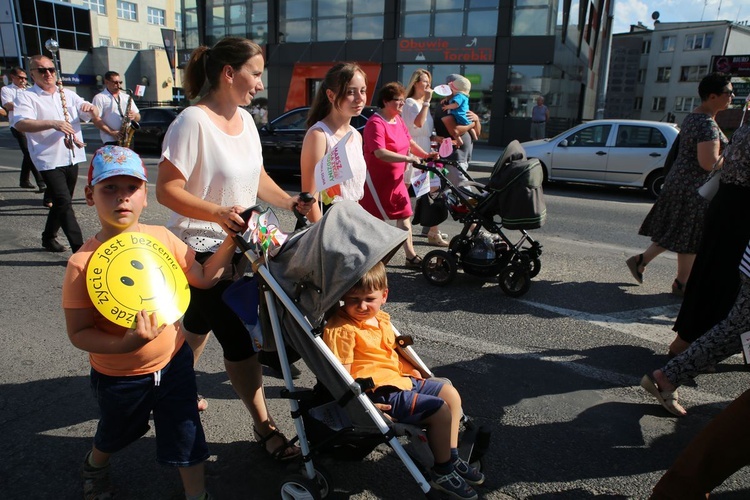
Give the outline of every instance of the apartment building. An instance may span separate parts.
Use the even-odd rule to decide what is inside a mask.
[[[0,60],[3,74],[14,65],[26,66],[25,57],[34,54],[50,55],[43,45],[50,37],[58,41],[61,74],[64,83],[86,98],[90,98],[101,90],[104,73],[110,69],[120,72],[127,88],[133,89],[137,85],[144,85],[146,89],[143,101],[171,101],[176,88],[180,88],[180,73],[170,66],[162,35],[162,29],[181,30],[180,0],[0,0],[0,11],[10,14],[0,21]]]
[[[711,71],[712,56],[749,54],[750,50],[750,27],[728,21],[674,22],[657,22],[652,30],[641,24],[631,26],[630,32],[613,35],[605,114],[609,118],[630,118],[648,120],[668,120],[681,124],[683,117],[701,102],[697,92],[698,82]],[[738,105],[745,94],[736,98]]]

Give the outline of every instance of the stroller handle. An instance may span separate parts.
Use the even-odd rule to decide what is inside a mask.
[[[233,239],[236,245],[244,252],[252,249],[249,243],[242,237],[242,233],[246,230],[248,223],[254,212],[259,214],[262,213],[262,208],[258,205],[253,205],[245,210],[239,214],[245,224],[245,228],[241,232],[234,235]]]

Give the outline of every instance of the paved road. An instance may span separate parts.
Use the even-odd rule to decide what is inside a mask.
[[[522,299],[505,298],[495,284],[461,274],[446,288],[430,288],[420,274],[404,269],[402,253],[389,266],[391,286],[388,309],[400,329],[417,337],[418,351],[437,374],[450,377],[462,392],[467,412],[493,429],[493,446],[486,463],[489,480],[481,490],[482,499],[526,499],[646,498],[653,484],[689,439],[732,399],[748,386],[750,378],[737,357],[719,366],[719,374],[699,378],[699,385],[681,391],[691,415],[683,420],[670,417],[636,386],[642,373],[662,363],[679,303],[668,292],[676,264],[673,256],[663,256],[649,266],[643,286],[634,285],[623,260],[646,245],[647,241],[635,234],[651,203],[641,191],[556,185],[547,188],[548,224],[533,234],[544,244],[543,269]],[[5,290],[0,327],[0,421],[3,425],[0,476],[4,498],[80,498],[78,468],[96,424],[96,408],[87,385],[88,358],[67,342],[60,305],[60,285],[67,255],[40,252],[40,233],[46,213],[39,195],[17,188],[19,158],[7,129],[0,132],[0,222],[2,229],[0,286]],[[211,406],[202,416],[213,454],[207,467],[209,488],[218,499],[273,498],[285,470],[265,457],[253,441],[250,420],[232,391],[224,374],[217,342],[211,341],[199,365],[198,384]],[[418,498],[420,491],[391,452],[380,447],[363,462],[330,464],[336,484],[331,499]],[[113,478],[121,499],[181,498],[177,474],[155,464],[152,433],[115,457]],[[744,470],[727,481],[713,498],[732,500],[750,497],[750,474]],[[266,387],[270,404],[282,428],[291,434],[287,403],[278,397],[281,381],[268,377]],[[83,169],[76,195],[76,210],[85,234],[91,236],[96,228],[95,212],[82,202]],[[167,212],[155,202],[152,185],[144,222],[163,223]],[[312,377],[303,366],[302,385],[312,386]],[[146,163],[153,181],[156,157],[148,157]],[[442,227],[454,235],[459,227],[449,222]],[[430,249],[417,237],[418,252]]]

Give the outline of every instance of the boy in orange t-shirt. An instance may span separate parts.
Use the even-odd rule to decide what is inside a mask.
[[[83,463],[84,499],[110,498],[109,457],[145,434],[149,428],[149,417],[152,412],[156,430],[157,462],[178,467],[187,500],[204,500],[210,498],[205,489],[204,462],[209,455],[196,403],[197,393],[192,353],[176,323],[158,325],[155,312],[149,315],[145,309],[137,313],[135,326],[129,329],[112,323],[95,308],[87,289],[86,274],[90,259],[99,246],[111,238],[127,232],[146,233],[159,241],[175,258],[191,285],[208,288],[217,282],[230,262],[234,251],[233,241],[229,237],[203,266],[195,261],[194,252],[164,227],[139,224],[139,217],[147,202],[146,171],[140,158],[131,150],[116,146],[105,146],[97,151],[91,162],[85,194],[87,204],[96,208],[101,230],[69,258],[63,285],[63,303],[69,339],[74,346],[89,353],[91,367],[91,383],[101,414],[93,444]]]
[[[404,423],[426,425],[429,445],[433,453],[435,463],[431,473],[431,485],[458,499],[470,500],[478,498],[471,485],[481,485],[484,481],[484,475],[459,457],[457,448],[460,418],[462,414],[460,396],[452,385],[430,379],[423,379],[411,365],[400,358],[396,349],[395,333],[391,325],[389,315],[381,310],[387,299],[388,289],[385,266],[380,262],[369,271],[342,297],[343,305],[324,327],[323,340],[354,378],[372,378],[375,388],[367,393],[371,400],[392,419]]]

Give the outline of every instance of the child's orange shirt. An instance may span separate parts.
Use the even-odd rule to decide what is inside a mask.
[[[354,379],[372,377],[376,389],[385,386],[393,386],[403,390],[412,390],[412,383],[409,377],[414,376],[411,371],[413,367],[409,364],[402,361],[396,350],[395,334],[388,314],[382,311],[377,312],[378,327],[374,327],[353,319],[341,309],[328,321],[324,329],[323,340],[343,365],[351,364],[350,373]]]
[[[184,343],[184,337],[174,323],[169,325],[154,339],[135,351],[121,354],[105,354],[89,353],[90,364],[97,372],[112,376],[128,376],[149,374],[164,368]],[[62,304],[64,309],[73,309],[92,308],[94,316],[94,327],[106,335],[124,336],[127,329],[108,320],[96,309],[89,295],[86,282],[86,274],[90,258],[102,243],[93,236],[69,259],[62,289]],[[172,254],[183,271],[188,271],[195,261],[195,252],[165,227],[139,224],[137,231],[150,235],[162,243]]]

